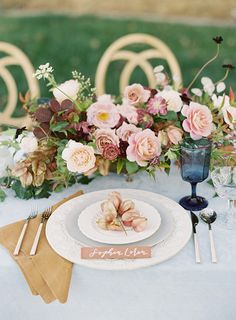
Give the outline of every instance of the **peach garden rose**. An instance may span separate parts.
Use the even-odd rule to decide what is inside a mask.
[[[167,135],[169,139],[173,144],[177,144],[181,142],[183,138],[183,130],[174,126],[170,125],[172,126],[170,126],[166,129]]]
[[[136,161],[139,166],[143,167],[147,166],[148,162],[161,154],[161,147],[159,139],[155,135],[153,131],[149,129],[146,129],[142,131],[131,135],[128,141],[129,145],[127,149],[127,159],[132,162]]]
[[[127,102],[132,105],[135,105],[139,103],[143,103],[147,102],[150,97],[150,91],[145,89],[142,85],[136,83],[126,87],[124,91],[124,97]]]
[[[207,106],[199,104],[199,103],[192,102],[191,101],[189,105],[185,105],[182,110],[182,114],[187,118],[183,121],[183,129],[187,132],[189,132],[192,139],[195,140],[201,139],[203,137],[207,137],[211,134],[213,123],[212,124],[213,118],[211,112]]]
[[[67,167],[70,172],[79,173],[84,173],[88,171],[94,167],[95,165],[96,159],[93,148],[90,146],[83,145],[82,143],[76,142],[73,140],[69,140],[69,141],[62,153],[62,158],[66,161]]]

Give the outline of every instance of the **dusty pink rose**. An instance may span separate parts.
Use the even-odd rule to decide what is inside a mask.
[[[87,119],[88,123],[96,126],[99,128],[112,128],[116,126],[119,121],[120,117],[120,115],[116,106],[112,103],[106,103],[96,102],[89,107],[87,111]]]
[[[122,122],[124,123],[118,128],[116,132],[119,138],[124,141],[128,141],[128,140],[131,135],[131,134],[136,133],[142,131],[142,129],[137,127],[136,126],[132,124],[127,124],[126,122]]]
[[[173,144],[177,144],[182,141],[183,135],[183,131],[181,129],[174,126],[170,126],[166,129],[167,135],[169,139]]]
[[[119,149],[116,145],[112,144],[110,144],[106,145],[103,149],[103,151],[102,155],[105,159],[110,160],[115,160],[118,156],[120,154],[120,150]]]
[[[157,156],[159,156],[161,152],[161,147],[159,139],[155,136],[154,132],[149,129],[146,129],[142,131],[131,135],[128,141],[129,145],[127,149],[127,159],[132,162],[136,161],[141,167],[147,166],[148,162]]]
[[[127,119],[128,122],[132,124],[136,124],[138,123],[138,119],[137,110],[135,107],[124,102],[122,105],[118,105],[117,108],[121,116],[122,116]]]
[[[119,137],[115,134],[115,130],[109,129],[97,129],[94,134],[95,135],[95,139],[97,150],[98,152],[102,154],[105,147],[110,144],[116,145],[118,148],[119,144]]]
[[[159,96],[154,96],[154,98],[151,98],[148,103],[148,107],[147,110],[150,114],[155,115],[161,114],[162,115],[166,115],[168,111],[167,108],[167,103],[165,99]]]
[[[211,112],[207,106],[199,104],[200,103],[190,102],[190,104],[184,106],[181,112],[186,118],[188,118],[183,121],[183,129],[187,132],[189,132],[192,139],[197,140],[203,137],[206,137],[210,135],[212,130],[212,122],[213,120]]]
[[[142,85],[138,84],[135,83],[126,87],[124,91],[124,97],[131,105],[135,105],[139,103],[142,103],[147,102],[150,96],[150,91],[145,89],[144,88]]]

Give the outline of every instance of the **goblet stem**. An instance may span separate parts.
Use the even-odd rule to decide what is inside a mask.
[[[196,190],[197,183],[191,183],[192,192],[191,196],[192,198],[196,198],[197,197]]]

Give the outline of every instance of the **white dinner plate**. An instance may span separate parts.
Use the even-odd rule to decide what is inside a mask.
[[[86,205],[86,201],[82,203],[78,203],[76,209],[71,211],[67,213],[64,220],[66,232],[75,240],[82,246],[94,247],[97,246],[107,246],[107,244],[99,243],[88,238],[81,232],[77,225],[79,216],[83,210],[84,206]],[[164,206],[159,206],[158,211],[161,217],[161,223],[159,229],[153,235],[146,239],[136,242],[135,245],[142,246],[154,246],[159,243],[167,239],[174,230],[175,223],[173,215],[170,210],[166,210]]]
[[[142,190],[128,189],[114,189],[112,190],[105,190],[88,193],[68,201],[56,209],[49,219],[46,226],[46,236],[51,247],[60,255],[66,259],[74,263],[96,269],[113,270],[128,270],[141,268],[157,264],[169,259],[178,253],[186,245],[190,238],[192,233],[192,226],[190,218],[186,211],[176,202],[162,195]],[[152,248],[152,257],[147,259],[137,259],[117,260],[113,259],[95,260],[81,259],[81,243],[69,234],[66,227],[66,219],[73,211],[74,219],[78,214],[78,210],[82,211],[87,206],[94,202],[103,200],[109,192],[116,191],[121,193],[122,197],[127,198],[135,198],[147,202],[158,210],[161,215],[170,211],[174,220],[174,229],[166,239]],[[162,223],[157,233],[161,230]],[[152,236],[144,241],[152,238]]]
[[[161,217],[158,211],[154,207],[143,201],[138,200],[134,199],[129,199],[134,202],[135,208],[140,214],[140,216],[147,218],[147,225],[145,229],[141,232],[136,232],[131,228],[125,227],[126,232],[122,231],[113,231],[101,229],[97,223],[97,220],[103,216],[101,208],[101,204],[106,198],[101,201],[96,202],[90,205],[83,210],[79,216],[78,221],[78,226],[82,233],[87,237],[93,240],[101,243],[110,244],[119,244],[119,245],[137,242],[148,238],[156,232],[160,226],[161,222]]]

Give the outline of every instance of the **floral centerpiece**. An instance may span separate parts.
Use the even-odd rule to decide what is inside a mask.
[[[32,130],[18,129],[1,143],[1,184],[14,189],[18,197],[26,198],[35,197],[48,197],[52,191],[59,191],[63,188],[77,182],[87,183],[97,175],[107,175],[112,167],[119,174],[125,171],[129,176],[143,169],[153,176],[158,168],[169,172],[171,160],[179,160],[179,145],[185,137],[190,137],[194,141],[205,137],[211,139],[213,146],[213,154],[220,154],[219,145],[227,143],[227,136],[231,134],[235,128],[236,114],[236,104],[232,88],[227,92],[224,82],[229,72],[233,67],[229,65],[222,66],[226,69],[225,77],[214,83],[209,77],[203,77],[201,81],[203,88],[192,88],[195,81],[205,67],[218,57],[220,44],[224,39],[217,37],[213,39],[217,44],[217,54],[203,66],[188,87],[177,90],[171,84],[171,80],[161,65],[154,69],[157,82],[157,88],[147,88],[137,83],[127,86],[122,97],[113,97],[107,94],[96,98],[95,91],[88,79],[76,71],[72,71],[72,79],[61,84],[57,83],[53,73],[53,69],[48,63],[39,67],[34,76],[47,82],[52,98],[33,98],[27,93],[25,97],[21,96],[24,108],[32,119]],[[3,189],[0,197],[5,198]]]

